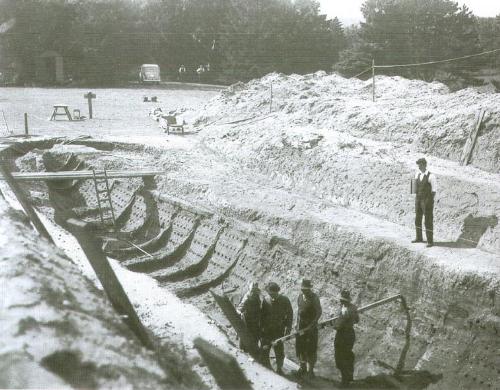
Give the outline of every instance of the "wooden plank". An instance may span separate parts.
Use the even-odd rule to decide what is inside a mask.
[[[242,344],[249,350],[249,354],[253,357],[257,359],[259,355],[259,351],[254,349],[255,345],[255,341],[252,336],[248,331],[244,321],[242,319],[236,310],[234,306],[227,296],[223,295],[219,295],[211,290],[210,291],[215,301],[222,311],[226,318],[228,320],[240,339]]]
[[[151,350],[155,349],[154,343],[148,332],[141,322],[134,308],[102,249],[102,240],[93,234],[89,225],[79,220],[69,218],[66,222],[66,227],[74,236],[77,240],[95,272],[113,306],[123,320],[145,347]]]
[[[45,238],[52,244],[53,242],[52,238],[39,218],[34,209],[27,196],[23,191],[16,181],[12,176],[6,162],[0,162],[0,171],[2,174],[0,178],[6,180],[19,202],[22,206],[26,214],[29,218],[31,222],[40,235]]]
[[[204,360],[220,389],[225,390],[232,390],[236,389],[243,390],[251,390],[252,388],[251,384],[245,376],[236,359],[232,356],[223,351],[201,338],[196,338],[193,343],[195,347]]]
[[[475,127],[474,127],[465,143],[463,151],[460,160],[460,165],[468,165],[475,145],[477,138],[485,113],[486,112],[481,108],[476,117]]]
[[[13,172],[12,175],[16,181],[46,181],[70,179],[91,179],[94,177],[91,170],[83,170],[81,171],[69,171],[47,172]],[[111,170],[107,172],[107,178],[122,178],[145,177],[149,177],[159,175],[164,175],[166,171],[127,171]],[[104,173],[96,173],[96,178],[103,179],[105,178]]]

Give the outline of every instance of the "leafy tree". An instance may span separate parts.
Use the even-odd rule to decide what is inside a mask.
[[[500,48],[500,15],[496,17],[486,18],[477,18],[477,26],[480,44],[483,51],[492,50]],[[485,68],[491,68],[500,66],[500,52],[495,54],[489,55],[481,58],[480,61],[481,66]]]
[[[455,2],[448,0],[367,0],[361,8],[366,22],[361,24],[359,35],[362,42],[355,47],[350,48],[350,52],[343,53],[342,61],[347,71],[350,63],[357,65],[360,61],[364,63],[366,53],[370,52],[378,65],[389,65],[425,62],[457,57],[477,53],[480,49],[476,23],[476,19],[465,5],[460,7]],[[450,63],[446,65],[404,68],[394,68],[385,72],[391,74],[399,74],[411,77],[431,77],[437,69],[445,69],[456,72],[475,62],[471,61],[463,63]]]
[[[319,13],[319,4],[314,0],[74,0],[0,0],[0,22],[14,16],[17,21],[14,31],[0,41],[3,51],[15,62],[22,81],[28,82],[36,80],[37,59],[45,50],[54,50],[63,55],[67,72],[82,83],[102,85],[121,82],[137,75],[138,66],[142,63],[159,63],[164,75],[175,78],[179,66],[183,63],[191,74],[201,64],[210,64],[210,76],[226,81],[246,80],[273,71],[301,73],[330,68],[346,44],[343,29],[338,19],[329,20]]]

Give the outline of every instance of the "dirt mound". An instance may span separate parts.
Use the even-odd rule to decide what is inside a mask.
[[[494,252],[500,251],[500,228],[497,223],[500,212],[500,191],[497,174],[491,174],[469,167],[464,168],[449,160],[457,160],[474,121],[475,113],[480,107],[489,111],[472,158],[473,164],[497,172],[500,168],[500,120],[496,116],[495,106],[500,102],[500,95],[483,94],[471,89],[451,94],[443,84],[403,79],[398,77],[377,77],[380,97],[375,104],[371,100],[371,83],[318,72],[307,76],[272,74],[214,98],[201,112],[197,120],[208,124],[201,133],[206,147],[252,171],[261,173],[277,186],[314,195],[337,204],[380,216],[401,225],[412,226],[414,217],[414,197],[409,194],[409,181],[415,169],[415,161],[424,151],[444,158],[427,157],[430,162],[429,169],[437,175],[440,183],[436,200],[436,233],[439,238],[464,247],[477,247]],[[273,94],[272,106],[274,111],[269,113],[271,82]]]
[[[372,85],[370,80],[346,79],[338,75],[319,72],[314,74],[285,76],[281,74],[272,74],[228,90],[211,100],[197,118],[198,124],[222,123],[245,119],[252,120],[271,113],[281,123],[301,125],[312,124],[317,127],[374,140],[391,142],[409,147],[413,151],[458,161],[467,138],[474,125],[475,114],[481,108],[487,111],[471,161],[473,165],[492,172],[500,172],[500,118],[499,113],[500,95],[469,88],[451,94],[445,85],[437,82],[431,83],[394,77],[380,76],[376,78],[376,102],[372,102]]]

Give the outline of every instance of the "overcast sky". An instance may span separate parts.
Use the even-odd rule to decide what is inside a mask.
[[[364,0],[318,0],[321,5],[321,11],[331,17],[337,16],[345,25],[360,22],[363,18],[360,10],[361,6],[364,2]],[[493,17],[500,14],[500,0],[463,0],[457,1],[459,5],[466,4],[473,12],[477,16],[488,17]]]

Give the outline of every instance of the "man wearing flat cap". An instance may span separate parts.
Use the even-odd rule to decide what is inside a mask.
[[[266,290],[269,295],[262,300],[261,319],[261,325],[262,329],[261,333],[262,349],[262,362],[266,367],[271,367],[269,357],[271,343],[275,340],[286,335],[290,334],[293,322],[293,310],[289,299],[280,293],[280,287],[276,282],[271,282],[266,285]],[[281,375],[284,374],[282,370],[285,356],[284,351],[284,344],[282,342],[275,344],[274,349],[276,360],[277,373]]]
[[[296,336],[296,351],[297,357],[300,363],[300,367],[298,373],[299,376],[307,374],[310,377],[314,377],[314,367],[317,360],[318,336],[318,330],[316,326],[322,313],[322,310],[319,298],[312,290],[312,284],[310,280],[304,279],[301,285],[301,292],[298,298],[298,310],[296,326],[297,331],[308,328],[310,329],[302,335]]]
[[[437,189],[437,183],[435,175],[431,173],[427,170],[427,162],[424,157],[417,160],[418,170],[415,175],[416,188],[415,189],[416,196],[415,203],[415,215],[416,238],[411,242],[416,243],[423,242],[422,227],[422,219],[425,218],[425,224],[427,243],[427,247],[433,247],[433,216],[434,200]]]
[[[355,332],[353,326],[359,322],[359,317],[357,307],[351,303],[351,298],[349,290],[342,290],[340,296],[340,302],[341,306],[338,319],[333,326],[336,330],[336,334],[334,342],[335,352],[335,360],[337,368],[341,371],[341,383],[343,386],[347,386],[353,381],[354,365],[354,357],[353,348],[355,340]]]

